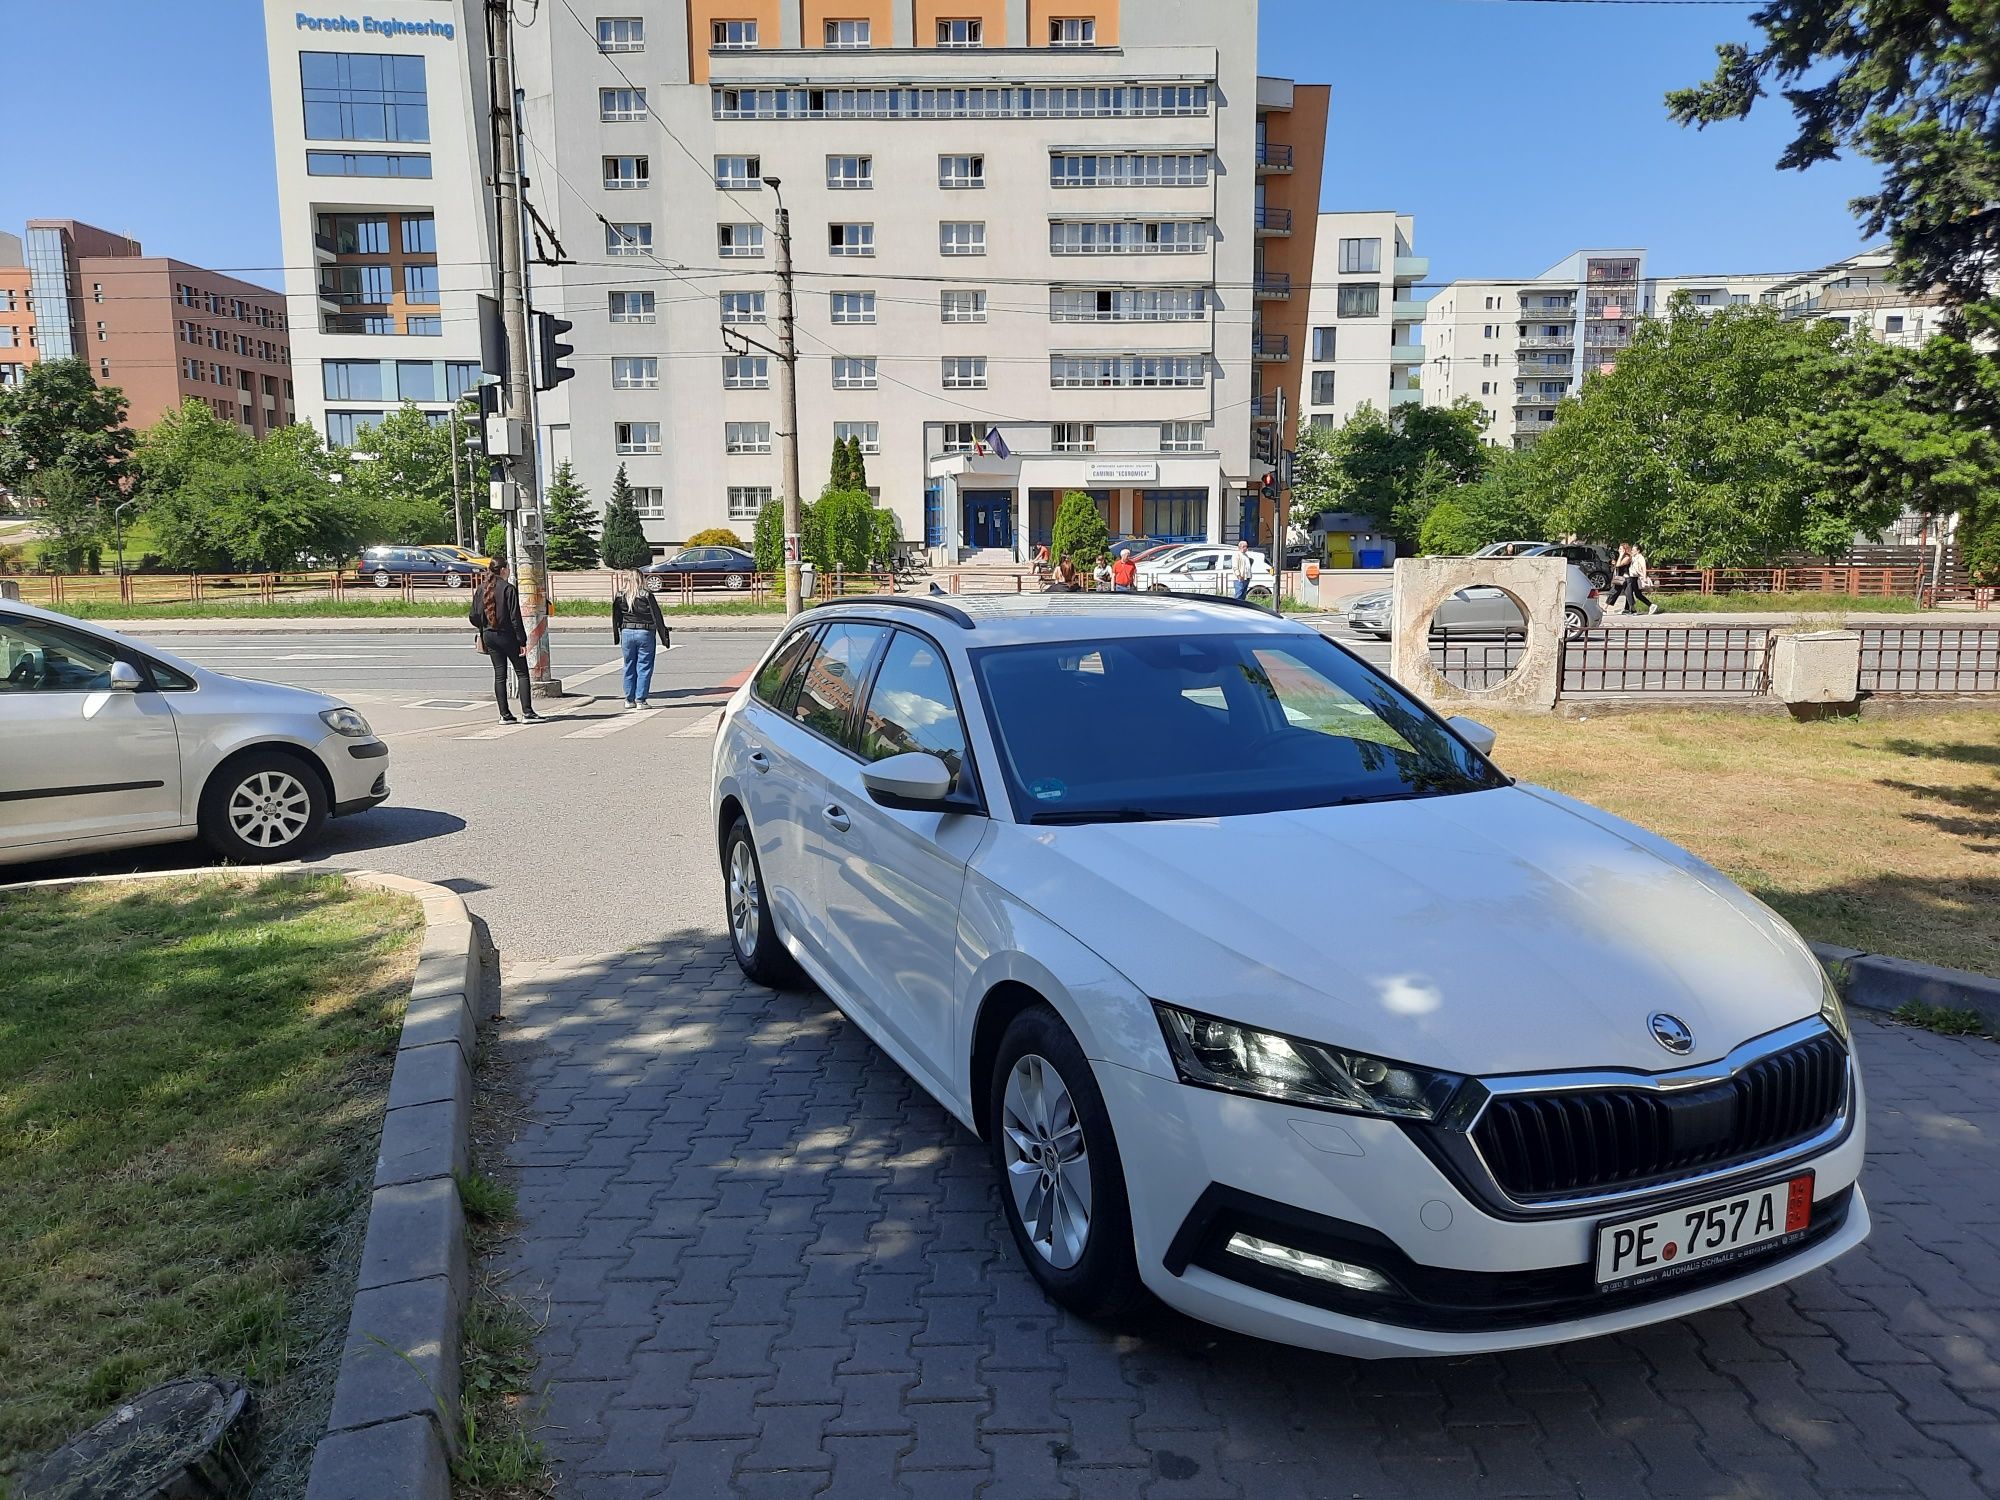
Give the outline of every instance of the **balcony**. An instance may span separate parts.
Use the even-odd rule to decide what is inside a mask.
[[[1575,342],[1573,332],[1557,335],[1530,335],[1521,337],[1518,342],[1518,348],[1525,350],[1544,350],[1549,349],[1572,350]]]
[[[1261,237],[1288,236],[1292,233],[1293,213],[1290,208],[1260,207],[1255,210],[1254,221],[1257,235]]]
[[[1560,392],[1520,392],[1515,394],[1512,404],[1517,407],[1550,407],[1565,399],[1570,393],[1566,387]]]
[[[1277,421],[1277,395],[1274,393],[1255,396],[1250,403],[1250,412],[1253,422],[1260,424],[1271,424]]]
[[[1523,416],[1516,419],[1514,429],[1516,436],[1529,435],[1538,435],[1548,432],[1555,424],[1553,419]]]
[[[1292,278],[1288,272],[1265,271],[1255,274],[1254,293],[1258,300],[1285,300],[1291,296]]]
[[[1422,322],[1426,315],[1426,303],[1419,301],[1397,299],[1392,302],[1391,309],[1392,320],[1396,322]]]
[[[1415,388],[1390,389],[1388,396],[1388,403],[1391,408],[1407,405],[1421,404],[1423,394],[1421,389]]]
[[[1258,362],[1281,362],[1289,360],[1289,337],[1284,333],[1256,332],[1252,338],[1252,354]]]
[[[1389,347],[1389,358],[1392,365],[1411,365],[1423,363],[1426,353],[1424,346],[1417,344],[1392,343]]]
[[[1293,169],[1293,148],[1290,144],[1266,142],[1258,147],[1256,157],[1256,166],[1259,173],[1290,173]]]
[[[1553,321],[1566,322],[1573,321],[1575,314],[1575,306],[1572,301],[1556,305],[1543,305],[1539,306],[1523,303],[1516,316],[1523,321]]]
[[[1425,256],[1408,255],[1394,257],[1393,270],[1395,282],[1402,283],[1420,282],[1429,276],[1430,269],[1430,259]]]
[[[317,256],[326,259],[336,259],[340,253],[336,242],[332,236],[316,233],[313,238],[314,248]]]

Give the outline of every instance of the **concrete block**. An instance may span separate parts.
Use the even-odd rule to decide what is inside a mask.
[[[1395,594],[1391,673],[1404,687],[1433,702],[1467,702],[1543,710],[1553,709],[1560,684],[1567,564],[1563,558],[1424,558],[1397,558],[1393,572]],[[1483,689],[1460,688],[1449,683],[1435,669],[1429,651],[1429,624],[1438,606],[1462,589],[1479,586],[1500,587],[1518,603],[1526,620],[1526,643],[1518,667],[1499,683]]]
[[[1950,1008],[1973,1010],[1981,1016],[1988,1031],[2000,1035],[2000,979],[1889,956],[1869,954],[1850,960],[1844,998],[1864,1009],[1891,1011],[1912,1000]]]
[[[456,1184],[448,1177],[378,1188],[373,1191],[357,1286],[363,1290],[433,1277],[446,1277],[462,1292],[467,1265],[464,1222]]]
[[[478,954],[470,921],[428,926],[419,953],[416,975],[411,991],[413,999],[426,999],[452,993],[476,995],[479,984]]]
[[[1773,642],[1771,669],[1773,695],[1787,704],[1853,703],[1859,697],[1860,633],[1852,630],[1828,630],[1778,635]]]
[[[470,1099],[471,1083],[466,1059],[458,1046],[446,1043],[405,1046],[398,1053],[391,1080],[387,1103],[390,1110],[454,1099]]]
[[[315,1449],[305,1500],[450,1500],[451,1486],[448,1459],[436,1424],[428,1418],[411,1417],[357,1431],[334,1433],[322,1439]]]
[[[385,1114],[374,1179],[377,1188],[461,1174],[467,1169],[468,1101],[461,1097],[390,1110]]]
[[[432,1045],[449,1044],[456,1046],[468,1063],[474,1055],[476,1044],[476,1028],[473,1015],[465,993],[456,991],[421,998],[413,991],[405,1017],[399,1050],[411,1050]]]
[[[450,1279],[437,1277],[360,1292],[354,1303],[334,1394],[329,1432],[365,1427],[406,1417],[422,1417],[443,1421],[448,1431],[456,1431],[457,1418],[460,1309]]]

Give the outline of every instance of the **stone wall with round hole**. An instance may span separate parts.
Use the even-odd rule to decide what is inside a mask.
[[[1559,686],[1567,565],[1563,558],[1425,558],[1398,558],[1394,567],[1392,674],[1405,686],[1431,702],[1472,702],[1530,709],[1552,709]]]

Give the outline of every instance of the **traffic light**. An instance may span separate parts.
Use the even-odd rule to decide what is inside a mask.
[[[1261,482],[1259,492],[1264,499],[1271,500],[1276,500],[1278,496],[1277,477],[1275,471],[1267,471]]]
[[[1253,457],[1256,462],[1269,464],[1275,461],[1277,438],[1275,428],[1260,425],[1253,428]]]
[[[561,336],[574,328],[574,323],[545,312],[534,313],[536,327],[537,363],[536,390],[549,391],[575,375],[575,371],[563,365],[562,361],[574,353],[574,346],[559,341]]]

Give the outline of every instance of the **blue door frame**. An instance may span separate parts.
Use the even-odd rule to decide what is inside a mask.
[[[965,545],[974,549],[994,548],[1012,551],[1015,545],[1014,514],[1015,497],[1013,491],[963,491],[962,496]]]

